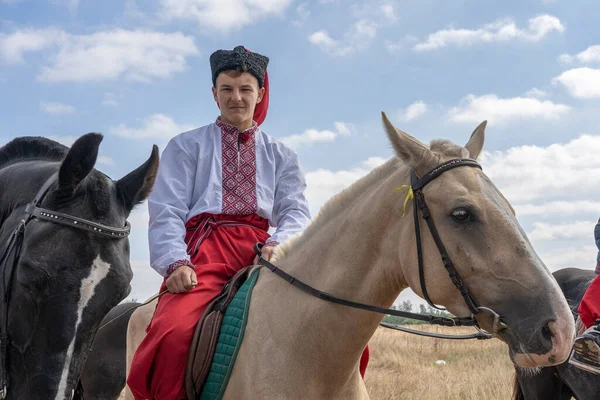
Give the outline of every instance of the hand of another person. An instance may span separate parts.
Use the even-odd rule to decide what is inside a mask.
[[[170,293],[180,293],[187,292],[193,289],[197,284],[197,279],[195,270],[187,265],[184,265],[174,270],[166,281],[166,286]]]

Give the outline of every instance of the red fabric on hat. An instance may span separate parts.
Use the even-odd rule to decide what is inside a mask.
[[[259,127],[262,124],[266,118],[269,102],[269,86],[268,73],[269,72],[265,71],[264,84],[265,91],[261,102],[257,104],[255,109],[253,118],[256,122]]]
[[[263,97],[261,102],[257,104],[253,115],[253,119],[259,127],[263,123],[266,118],[267,113],[268,109],[269,99],[269,87],[268,72],[266,69],[265,72],[263,87],[265,89]],[[247,52],[251,52],[250,50],[246,49]]]

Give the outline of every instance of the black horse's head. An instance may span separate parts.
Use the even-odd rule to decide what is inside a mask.
[[[0,360],[8,369],[8,399],[69,399],[78,378],[95,333],[102,319],[109,311],[129,294],[132,272],[129,262],[129,243],[127,237],[116,239],[34,217],[25,227],[20,255],[15,265],[12,277],[4,275],[4,282],[0,278],[0,294],[4,295],[10,282],[7,316],[0,306],[0,318],[7,318],[8,349],[6,360]],[[114,181],[94,168],[102,135],[90,133],[81,137],[69,148],[44,138],[17,138],[0,149],[0,257],[5,251],[10,235],[18,224],[26,217],[25,208],[49,178],[59,173],[38,207],[116,228],[125,228],[127,218],[134,206],[146,199],[153,185],[158,165],[158,151],[155,145],[149,159],[142,165],[118,181]],[[7,270],[5,262],[0,268],[4,274]]]

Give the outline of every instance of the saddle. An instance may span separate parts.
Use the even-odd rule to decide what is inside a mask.
[[[240,270],[229,280],[220,293],[209,305],[198,322],[193,336],[188,355],[185,379],[186,394],[189,400],[195,400],[199,398],[210,371],[221,328],[223,317],[227,308],[240,288],[246,281],[253,266],[249,266]]]

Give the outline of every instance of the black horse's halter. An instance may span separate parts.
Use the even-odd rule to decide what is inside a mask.
[[[453,336],[423,332],[402,327],[393,324],[382,322],[382,326],[415,334],[446,339],[491,339],[501,330],[508,327],[501,321],[499,315],[489,308],[479,306],[479,304],[471,294],[453,264],[444,246],[427,207],[422,189],[433,180],[445,172],[454,168],[462,166],[482,168],[474,159],[457,158],[443,163],[431,170],[419,179],[415,171],[411,169],[411,187],[414,198],[414,218],[420,283],[424,297],[432,307],[440,309],[433,304],[426,289],[420,228],[418,215],[419,211],[426,222],[440,254],[444,266],[448,272],[450,278],[463,297],[467,306],[472,313],[472,317],[462,317],[450,318],[431,315],[426,315],[368,305],[339,298],[314,288],[288,274],[261,257],[261,251],[263,244],[259,243],[254,246],[255,251],[260,257],[259,264],[266,267],[277,275],[296,287],[311,295],[330,302],[350,307],[394,316],[423,321],[432,324],[446,326],[474,326],[480,332],[470,335],[463,335]],[[473,316],[484,311],[493,316],[493,333],[488,333],[478,328],[478,322]]]
[[[7,350],[10,339],[7,332],[8,322],[8,312],[12,282],[16,267],[19,261],[26,227],[34,218],[82,230],[113,239],[119,239],[126,238],[130,233],[130,224],[126,220],[125,227],[119,228],[104,225],[66,214],[38,207],[58,177],[58,173],[54,173],[43,185],[31,203],[26,206],[25,211],[28,215],[24,218],[14,230],[9,238],[6,248],[0,259],[0,267],[2,271],[2,284],[0,288],[0,305],[3,315],[0,319],[0,399],[5,399],[9,385],[7,365]]]

